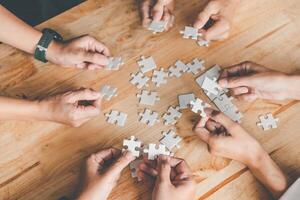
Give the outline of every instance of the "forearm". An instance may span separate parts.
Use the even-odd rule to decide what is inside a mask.
[[[0,97],[0,120],[46,120],[47,115],[45,113],[46,109],[45,108],[46,106],[42,103],[38,101],[31,101],[16,99],[4,97]]]
[[[288,82],[287,89],[289,97],[289,99],[291,99],[300,100],[300,74],[296,74],[294,75],[289,75],[288,77],[289,81]]]
[[[266,151],[261,148],[262,149],[256,152],[257,154],[256,159],[252,160],[248,165],[249,168],[257,179],[272,193],[275,198],[279,197],[285,190],[287,186],[286,179],[282,171],[281,170],[268,154]]]
[[[0,5],[0,19],[1,23],[0,36],[0,41],[7,44],[19,49],[27,52],[31,54],[33,54],[35,50],[37,44],[42,35],[41,32],[33,28],[25,23],[10,12],[7,9]]]

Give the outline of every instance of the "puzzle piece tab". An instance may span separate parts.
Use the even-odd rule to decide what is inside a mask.
[[[192,112],[199,114],[200,114],[201,117],[205,117],[207,116],[205,112],[204,111],[205,107],[206,108],[211,106],[200,99],[198,98],[195,100],[190,102],[190,107]]]
[[[163,70],[165,69],[161,68],[160,70],[154,70],[152,78],[152,82],[154,82],[157,87],[158,87],[163,84],[167,83],[167,82],[166,78],[168,77],[168,73]]]
[[[109,101],[112,97],[117,96],[117,88],[107,85],[105,85],[101,87],[100,92],[102,96],[105,100]]]
[[[277,118],[273,118],[275,117],[271,114],[273,113],[268,113],[264,115],[260,115],[259,118],[260,122],[257,123],[257,126],[261,126],[264,131],[268,130],[272,128],[272,129],[277,128],[277,124],[279,121],[279,119]]]
[[[107,122],[111,124],[115,124],[119,126],[124,126],[127,118],[127,114],[125,113],[114,110],[111,110],[110,113],[106,113],[105,115],[107,118]]]
[[[149,105],[153,106],[154,105],[156,101],[160,100],[161,99],[157,96],[157,92],[142,90],[143,91],[139,94],[137,94],[137,97],[140,98],[140,104]]]
[[[167,125],[171,125],[169,124],[173,125],[176,124],[176,123],[182,115],[181,111],[180,113],[179,111],[179,107],[174,107],[170,106],[167,111],[162,117],[164,120],[164,124]]]
[[[134,155],[132,156],[138,157],[140,156],[141,146],[142,145],[140,141],[136,138],[133,136],[131,136],[130,140],[127,139],[123,140],[123,147],[125,147],[121,150],[124,151],[129,151]]]
[[[140,119],[139,121],[142,123],[149,125],[147,126],[152,126],[157,122],[159,122],[158,116],[159,117],[158,113],[150,110],[149,109],[145,109],[143,113],[139,113]]]
[[[140,72],[139,72],[135,74],[131,74],[132,79],[129,81],[134,85],[139,89],[140,89],[145,86],[147,87],[148,86],[147,82],[151,79],[149,78]]]
[[[167,132],[163,132],[163,135],[164,137],[160,139],[160,143],[166,146],[166,148],[170,151],[175,147],[180,148],[179,143],[181,142],[182,138],[175,133],[174,131],[170,130]]]
[[[150,71],[156,69],[156,67],[157,67],[155,62],[153,58],[154,57],[149,56],[151,57],[146,58],[143,56],[141,56],[141,60],[137,62],[139,66],[142,73],[145,73]]]
[[[160,155],[164,155],[169,156],[171,153],[167,150],[165,145],[160,144],[158,145],[154,144],[150,144],[149,143],[148,148],[147,148],[142,151],[147,154],[148,154],[148,158],[149,160],[153,160],[157,158]]]

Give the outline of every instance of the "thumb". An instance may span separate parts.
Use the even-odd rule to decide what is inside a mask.
[[[91,89],[83,89],[69,93],[67,97],[67,101],[70,103],[74,103],[78,101],[87,100],[96,100],[100,98],[101,98],[101,94],[98,92],[94,91]]]
[[[210,2],[204,9],[198,16],[198,17],[194,25],[194,27],[198,29],[202,29],[209,20],[211,16],[218,13],[218,8],[217,4]]]
[[[82,62],[87,62],[92,63],[96,65],[103,66],[105,66],[109,64],[109,58],[106,56],[97,52],[84,52],[81,54],[79,54],[80,58]]]
[[[161,183],[171,183],[170,178],[171,169],[170,162],[170,158],[166,156],[160,156],[158,159],[158,181]]]
[[[121,157],[119,157],[116,161],[110,168],[107,172],[109,174],[113,176],[117,176],[121,174],[122,170],[127,166],[128,166],[130,162],[134,160],[135,158],[130,151],[126,151],[122,153]]]
[[[252,78],[248,76],[246,77],[229,77],[223,78],[218,81],[219,85],[223,88],[234,88],[242,86],[250,87],[252,83]]]
[[[152,14],[154,22],[155,21],[160,21],[162,19],[164,10],[164,1],[162,0],[158,0],[154,7],[153,8]]]

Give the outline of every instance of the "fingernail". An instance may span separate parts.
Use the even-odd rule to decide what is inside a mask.
[[[213,112],[214,110],[211,108],[205,108],[204,111],[206,114],[210,116]]]
[[[222,79],[218,81],[219,85],[222,87],[226,88],[228,83],[226,79]]]

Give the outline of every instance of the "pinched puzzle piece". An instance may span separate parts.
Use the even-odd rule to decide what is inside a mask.
[[[277,124],[279,120],[278,118],[274,118],[274,117],[271,113],[267,113],[269,114],[261,115],[259,116],[260,122],[257,123],[257,126],[261,126],[264,131],[271,129],[269,128],[275,129],[273,128],[277,128]]]
[[[128,151],[132,153],[134,155],[132,156],[138,157],[140,156],[141,146],[142,145],[140,141],[136,138],[134,136],[130,136],[132,137],[128,140],[128,139],[123,140],[123,147],[125,147],[121,150],[124,151]]]
[[[150,105],[154,105],[156,101],[160,100],[159,96],[158,98],[157,96],[157,92],[142,90],[143,91],[139,94],[137,94],[137,97],[140,98],[140,104]]]
[[[151,79],[149,78],[140,72],[139,72],[135,74],[131,74],[132,79],[129,81],[138,88],[140,89],[145,86],[147,87],[148,86],[147,82]]]
[[[145,109],[143,113],[139,113],[140,119],[139,121],[143,123],[149,125],[147,126],[152,126],[157,122],[159,122],[158,116],[159,117],[158,113],[150,110],[149,109]]]
[[[200,99],[198,98],[195,100],[190,102],[191,111],[195,113],[200,114],[201,117],[205,117],[207,116],[205,112],[204,111],[205,107],[206,108],[211,106]]]
[[[152,21],[149,26],[148,29],[149,30],[153,32],[154,34],[163,32],[164,31],[167,24],[167,21],[161,21],[155,22],[157,21]]]
[[[127,114],[125,113],[113,110],[111,110],[110,113],[106,113],[105,115],[107,118],[107,122],[111,124],[115,124],[119,126],[124,126],[127,118]]]
[[[133,161],[129,164],[129,166],[131,173],[131,177],[133,178],[137,178],[138,181],[141,181],[141,178],[137,176],[137,170],[140,164],[141,162],[142,164],[142,159],[137,159]]]
[[[141,56],[141,60],[137,62],[139,66],[142,73],[145,73],[150,71],[156,69],[156,67],[157,67],[155,62],[153,58],[154,57],[149,56],[151,57],[146,58],[143,56]]]
[[[165,69],[161,68],[160,70],[154,70],[152,78],[152,83],[153,81],[158,88],[161,84],[164,84],[168,82],[166,81],[168,80],[164,79],[168,77],[168,73],[163,70]]]
[[[148,146],[148,150],[147,148],[142,151],[147,154],[148,154],[148,160],[152,160],[156,159],[159,155],[164,155],[169,156],[171,153],[167,150],[165,145],[159,144],[160,145],[153,144],[149,144]]]
[[[124,65],[124,63],[121,57],[117,57],[113,58],[115,57],[111,57],[109,58],[109,62],[108,64],[105,68],[105,69],[110,70],[119,70],[120,66]]]
[[[180,32],[183,36],[183,38],[188,39],[198,40],[198,37],[202,35],[203,34],[200,34],[196,28],[188,26],[185,26],[185,27],[184,31],[180,31]]]
[[[210,43],[209,41],[202,39],[201,39],[197,41],[197,44],[202,47],[203,46],[208,47]]]
[[[185,72],[188,70],[188,66],[183,62],[181,60],[177,60],[179,61],[176,61],[175,66],[173,66],[169,67],[168,72],[169,70],[169,76],[172,77],[174,76],[178,78]]]
[[[205,78],[201,86],[201,87],[209,97],[212,93],[214,95],[218,95],[221,90],[222,92],[222,88],[218,85],[217,80],[216,78],[210,79],[212,78],[206,77]]]
[[[202,72],[205,69],[204,64],[204,60],[202,60],[197,58],[195,59],[190,63],[187,64],[188,69],[187,72],[194,73],[192,74],[197,75],[201,69]]]
[[[166,148],[170,151],[175,147],[180,148],[179,143],[181,142],[182,138],[175,133],[174,131],[170,130],[167,132],[163,132],[164,137],[160,139],[160,143],[166,146]]]
[[[188,93],[190,94],[183,94],[178,96],[179,108],[180,109],[184,109],[189,108],[189,106],[190,102],[195,100],[195,95],[192,93]]]
[[[179,107],[174,107],[170,106],[167,111],[162,117],[164,120],[164,124],[167,125],[172,124],[172,125],[176,124],[176,123],[181,116],[182,114],[183,113],[179,112]]]
[[[108,101],[112,98],[112,97],[117,96],[117,88],[107,85],[105,85],[101,87],[100,92],[104,99]]]

